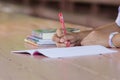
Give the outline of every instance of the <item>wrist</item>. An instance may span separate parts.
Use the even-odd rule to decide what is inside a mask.
[[[117,47],[116,42],[116,35],[119,33],[117,32],[112,32],[111,34],[110,32],[109,39],[109,46],[112,47]]]
[[[87,30],[89,31],[83,31],[78,33],[78,37],[80,41],[84,39],[92,30]]]
[[[114,46],[119,47],[120,47],[120,33],[119,33],[115,35],[114,36],[112,40],[114,45]]]

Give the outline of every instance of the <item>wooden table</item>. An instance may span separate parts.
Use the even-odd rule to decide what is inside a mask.
[[[24,38],[28,35],[30,34],[33,29],[52,28],[56,28],[60,26],[59,22],[55,21],[48,20],[46,19],[42,19],[32,18],[28,16],[16,14],[10,14],[0,13],[0,80],[120,80],[120,53],[102,55],[86,56],[69,58],[57,59],[46,58],[39,56],[34,57],[22,55],[18,55],[11,53],[11,51],[16,50],[29,49],[25,46],[24,42]],[[90,28],[85,28],[81,26],[70,24],[66,24],[66,26],[73,27],[78,27],[82,30],[85,30]]]

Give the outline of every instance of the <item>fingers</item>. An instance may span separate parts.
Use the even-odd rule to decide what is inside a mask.
[[[66,43],[65,39],[63,37],[61,38],[58,37],[57,34],[54,34],[53,39],[53,41],[55,41],[57,47],[66,47],[67,46]],[[70,47],[77,45],[74,43],[74,42],[70,42]],[[67,39],[66,38],[66,40],[67,40]]]
[[[66,47],[66,44],[65,43],[61,43],[57,42],[56,45],[58,47]]]
[[[53,41],[56,42],[60,42],[60,38],[56,35],[58,34],[54,34],[52,38]]]
[[[52,39],[56,44],[57,47],[66,47],[67,46],[66,42],[69,41],[70,41],[70,47],[77,45],[78,45],[78,39],[77,41],[78,37],[77,39],[78,36],[74,33],[66,33],[68,34],[64,35],[61,28],[59,28],[58,30],[57,28],[56,35],[55,33]]]
[[[76,42],[77,40],[76,36],[74,34],[73,32],[73,34],[69,34],[65,35],[62,39],[65,41],[69,41],[68,40],[72,43]]]
[[[58,37],[62,37],[64,35],[61,28],[58,28],[56,31],[56,33]]]
[[[60,39],[60,41],[56,42],[56,46],[59,47],[68,47],[67,43],[68,42],[63,39]],[[71,42],[70,41],[69,47],[78,46],[80,46],[80,41],[78,40],[79,41]],[[63,42],[63,40],[64,40],[64,41]]]
[[[67,47],[65,43],[56,43],[56,46],[59,47]],[[69,47],[72,47],[76,45],[72,43],[72,45],[71,43]]]
[[[60,42],[60,39],[63,35],[62,30],[63,29],[59,28],[56,30],[56,34],[53,35],[52,40],[56,42]]]

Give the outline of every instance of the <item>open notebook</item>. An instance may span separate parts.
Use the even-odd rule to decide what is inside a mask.
[[[117,52],[117,51],[109,49],[103,46],[97,45],[94,45],[90,46],[80,46],[74,47],[60,48],[55,48],[43,49],[39,49],[25,50],[16,51],[12,51],[12,53],[17,53],[22,54],[27,53],[32,55],[41,54],[47,57],[54,58],[65,57],[69,57],[82,56],[91,55],[106,54]]]

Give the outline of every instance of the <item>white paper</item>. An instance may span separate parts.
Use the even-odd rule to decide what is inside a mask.
[[[41,45],[45,45],[54,44],[56,43],[52,40],[50,39],[42,39],[44,40],[39,39],[39,43],[38,41],[37,44]]]
[[[42,49],[38,49],[28,50],[14,51],[11,52],[15,53],[22,53],[26,52],[32,54],[30,55],[34,55],[34,51],[35,53],[36,51],[48,57],[52,58],[67,57],[83,56],[89,55],[93,55],[104,54],[117,52],[117,51],[109,49],[103,46],[97,45],[93,45],[91,46],[80,46],[74,47],[60,48],[56,48]]]

